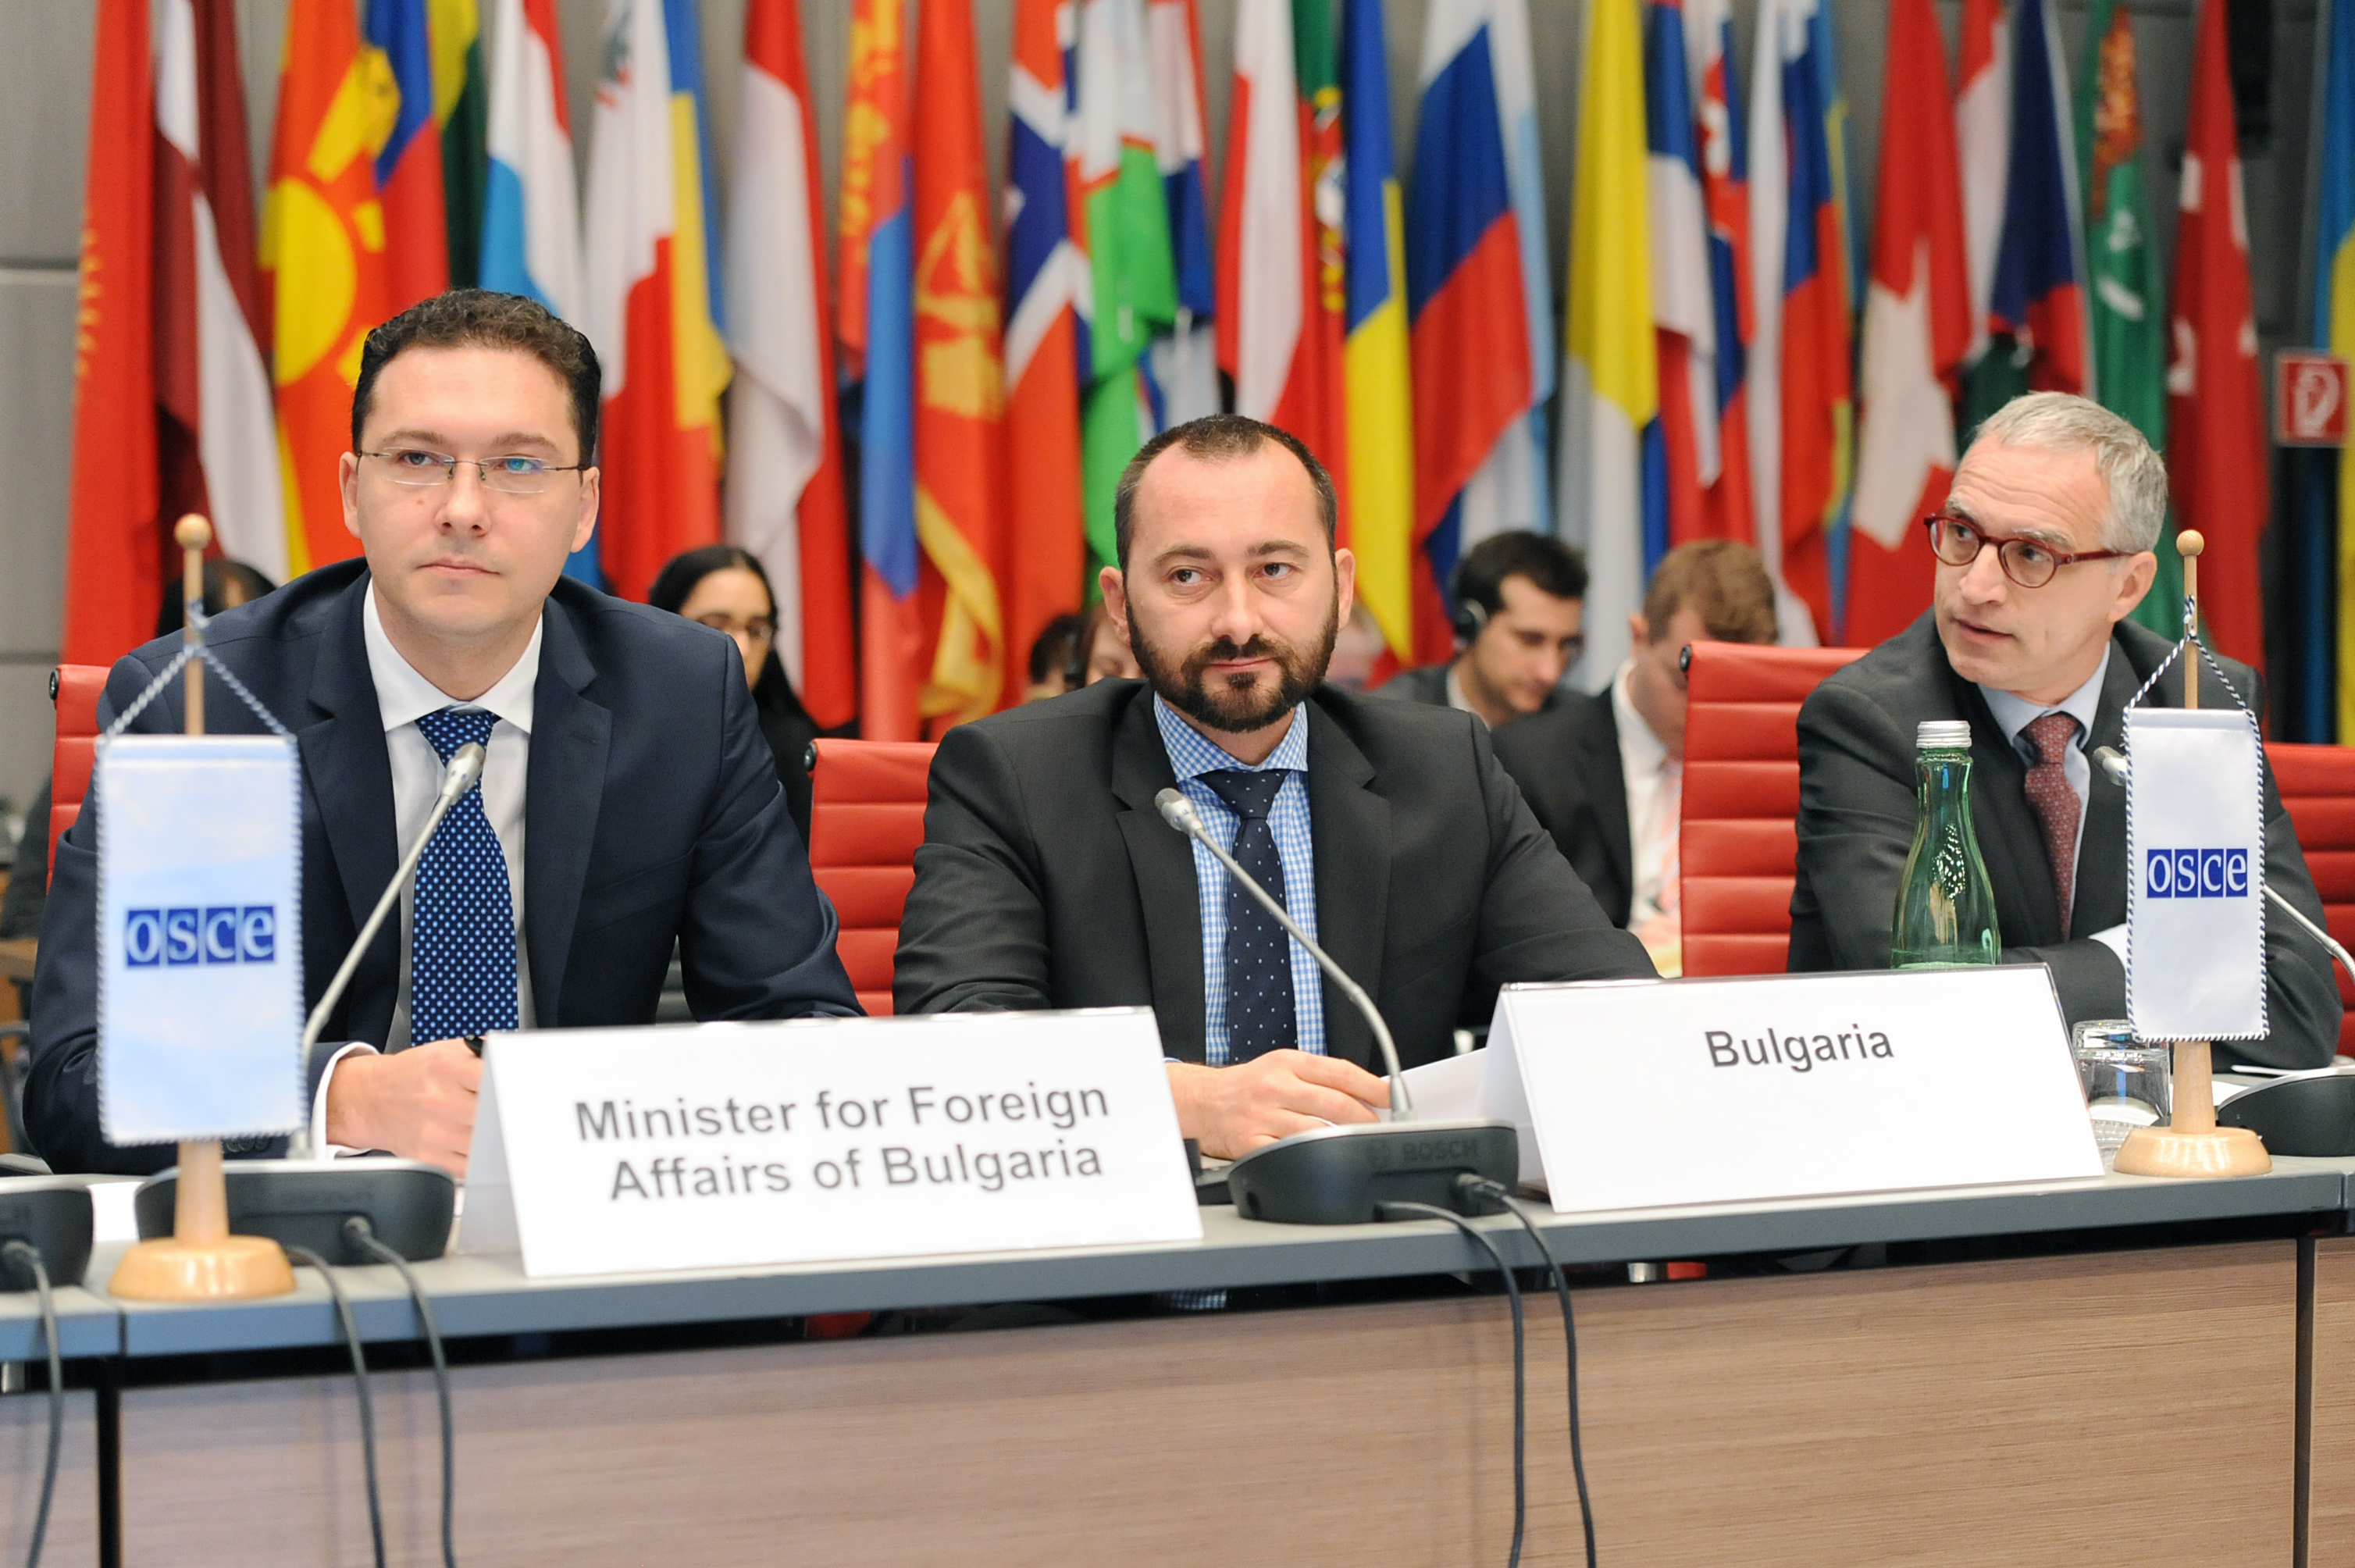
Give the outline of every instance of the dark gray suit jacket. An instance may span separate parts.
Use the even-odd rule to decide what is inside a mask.
[[[1909,629],[1827,679],[1803,706],[1797,722],[1802,786],[1789,967],[1793,972],[1887,967],[1893,912],[1916,821],[1915,725],[1923,720],[1969,720],[1974,736],[1971,805],[1975,829],[1995,892],[2006,961],[2049,965],[2069,1019],[2125,1017],[2125,972],[2115,954],[2091,936],[2126,919],[2128,882],[2125,789],[2094,766],[2069,932],[2061,931],[2053,878],[2039,828],[2023,794],[2026,765],[2000,731],[1979,689],[1953,671],[1929,612]],[[2328,954],[2286,920],[2267,919],[2268,1038],[2218,1047],[2218,1058],[2293,1068],[2327,1065],[2336,1051],[2341,1008]],[[2084,749],[2123,746],[2123,711],[2171,645],[2130,622],[2115,627],[2100,705]],[[2319,925],[2324,914],[2268,767],[2265,776],[2267,882]],[[2240,699],[2261,711],[2256,676],[2245,666],[2221,660]],[[2181,705],[2179,663],[2147,700],[2164,706]],[[2203,671],[2203,698],[2215,699],[2213,669]]]
[[[1443,707],[1451,707],[1447,688],[1447,679],[1454,660],[1409,669],[1397,674],[1375,690],[1379,696]],[[1581,695],[1558,685],[1548,696],[1540,712],[1551,711],[1570,699]]]
[[[1619,722],[1607,690],[1593,698],[1582,691],[1561,691],[1544,712],[1514,720],[1497,732],[1497,755],[1547,832],[1614,925],[1625,925],[1636,897],[1636,854],[1627,822],[1627,774],[1619,756]]]
[[[704,627],[565,581],[547,599],[527,783],[523,948],[538,1028],[651,1023],[677,940],[689,1006],[703,1019],[856,1016],[860,1010],[835,948],[837,916],[815,886],[732,644]],[[398,865],[391,768],[361,626],[366,566],[357,560],[319,570],[211,622],[209,645],[297,738],[302,768],[301,928],[305,1009],[314,1006]],[[172,1146],[112,1147],[101,1135],[96,1079],[94,904],[99,801],[94,791],[59,848],[40,944],[26,1124],[39,1153],[59,1170],[149,1173],[173,1162]],[[398,994],[400,932],[389,920],[329,1019],[311,1068],[313,1092],[331,1041],[386,1042]],[[148,644],[115,665],[98,714],[107,726],[180,646],[177,635]],[[260,733],[261,724],[215,677],[208,681],[208,722],[216,732]],[[176,677],[132,727],[142,733],[180,731],[183,687]],[[274,1153],[282,1140],[258,1140],[246,1153]]]
[[[1151,1004],[1168,1055],[1198,1062],[1204,1056],[1204,974],[1199,891],[1190,843],[1158,816],[1154,796],[1176,782],[1145,682],[1113,680],[950,730],[932,762],[925,837],[900,928],[893,999],[901,1013]],[[1456,1026],[1487,1023],[1502,983],[1651,976],[1641,944],[1613,927],[1532,818],[1491,751],[1486,729],[1470,715],[1353,695],[1324,687],[1304,704],[1320,941],[1375,999],[1409,1065],[1449,1055]],[[1365,1021],[1327,980],[1323,992],[1328,1053],[1372,1069],[1376,1049]]]

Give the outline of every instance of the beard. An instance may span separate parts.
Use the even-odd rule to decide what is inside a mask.
[[[1337,594],[1313,649],[1263,633],[1241,645],[1223,636],[1199,645],[1178,659],[1148,643],[1133,608],[1129,619],[1130,645],[1142,671],[1162,700],[1201,725],[1228,733],[1250,733],[1277,722],[1301,702],[1324,677],[1339,633]],[[1263,692],[1257,675],[1221,677],[1210,674],[1210,665],[1251,659],[1268,659],[1274,664],[1280,675],[1273,692]]]

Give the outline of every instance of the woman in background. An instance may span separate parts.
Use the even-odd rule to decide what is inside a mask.
[[[649,590],[649,604],[725,633],[738,643],[762,729],[773,753],[790,814],[806,845],[810,829],[812,785],[806,763],[810,743],[824,732],[804,708],[776,653],[777,615],[774,597],[759,560],[738,546],[713,545],[685,551],[666,564]]]

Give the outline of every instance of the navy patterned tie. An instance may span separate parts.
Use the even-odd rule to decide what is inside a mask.
[[[462,796],[444,816],[419,863],[413,903],[410,985],[410,1040],[418,1044],[517,1027],[517,1003],[516,933],[508,868],[476,786]],[[487,745],[495,717],[485,710],[452,708],[419,719],[417,725],[445,765],[459,747],[471,742]]]
[[[1229,1061],[1241,1062],[1297,1043],[1289,935],[1254,897],[1230,877],[1227,901],[1226,1011]],[[1199,778],[1241,818],[1231,852],[1241,866],[1288,908],[1283,867],[1268,814],[1287,773],[1283,768],[1256,771],[1225,770],[1205,773]]]

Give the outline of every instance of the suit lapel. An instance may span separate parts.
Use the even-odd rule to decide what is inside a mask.
[[[611,733],[612,712],[583,695],[596,676],[568,613],[551,598],[545,605],[541,664],[535,685],[526,794],[525,934],[536,1023],[540,1027],[559,1026],[566,966],[603,798]]]
[[[1624,766],[1616,729],[1615,706],[1609,688],[1597,699],[1601,721],[1586,731],[1580,767],[1608,854],[1623,885],[1632,891],[1632,837]]]
[[[345,593],[314,668],[307,697],[314,717],[296,732],[304,770],[349,912],[348,933],[356,933],[398,869],[396,816],[385,734],[362,630],[362,610],[369,579],[364,575]],[[378,986],[355,985],[354,997],[383,990],[384,1021],[389,1020],[393,989],[382,982],[394,979],[400,935],[389,920],[355,977],[378,981]],[[323,989],[326,976],[315,976]]]
[[[2126,916],[2126,790],[2091,757],[2098,747],[2123,748],[2125,714],[2141,680],[2123,647],[2114,639],[2093,729],[2084,744],[2090,766],[2089,794],[2079,850],[2071,936],[2087,936],[2123,922]]]
[[[1162,820],[1154,797],[1177,781],[1154,716],[1151,688],[1141,685],[1123,713],[1114,721],[1112,763],[1114,793],[1124,807],[1118,819],[1137,891],[1154,1006],[1168,1054],[1199,1062],[1203,1058],[1206,1024],[1199,891],[1190,841]]]
[[[1308,731],[1308,781],[1319,941],[1339,966],[1370,994],[1380,995],[1391,866],[1390,802],[1369,789],[1375,771],[1359,749],[1316,702],[1301,705]],[[1369,1027],[1353,1004],[1327,979],[1322,986],[1327,1054],[1370,1067],[1375,1049]]]

